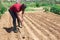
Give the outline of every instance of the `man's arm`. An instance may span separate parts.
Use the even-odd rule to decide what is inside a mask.
[[[24,14],[24,9],[22,12],[22,19]]]

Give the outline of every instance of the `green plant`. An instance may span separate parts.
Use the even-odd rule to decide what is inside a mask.
[[[8,9],[1,3],[0,6],[0,16]]]
[[[49,9],[45,7],[43,8],[45,11],[46,13]]]
[[[8,8],[16,2],[3,2],[3,6],[4,5]]]
[[[43,8],[45,11],[45,12],[49,11],[50,13],[50,7],[48,6],[43,6]]]
[[[34,2],[30,2],[32,3],[27,4],[27,7],[36,7],[36,4]]]
[[[2,15],[0,12],[0,20]]]
[[[0,12],[3,14],[7,9],[3,6],[2,5]]]
[[[31,9],[33,7],[27,7],[25,11],[33,11],[35,10]]]
[[[50,4],[46,3],[42,3],[41,6],[50,6]]]
[[[40,7],[40,3],[36,2],[36,7]]]
[[[60,14],[60,6],[56,5],[55,5],[51,7],[50,12],[52,12],[56,14]]]

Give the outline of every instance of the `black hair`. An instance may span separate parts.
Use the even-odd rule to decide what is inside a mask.
[[[22,4],[21,7],[22,10],[25,10],[26,6],[25,4]]]

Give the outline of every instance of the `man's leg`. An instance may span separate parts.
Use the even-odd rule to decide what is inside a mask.
[[[17,18],[18,27],[20,27],[20,21],[18,17]]]
[[[23,25],[23,21],[20,15],[19,18],[18,23],[20,26],[21,29]]]
[[[18,21],[17,19],[19,26],[20,24],[20,28],[22,28],[23,24],[23,18],[21,13],[19,13],[18,12],[17,17]]]
[[[13,11],[9,10],[11,17],[12,15],[13,22],[13,26],[16,27],[16,17]]]
[[[22,28],[22,24],[21,19],[19,21],[19,17],[18,19],[17,17],[18,27]]]
[[[10,14],[12,17],[13,21],[14,31],[17,32],[16,23],[16,16],[14,12],[10,10],[9,9]]]
[[[13,17],[13,24],[15,31],[17,29],[16,26],[16,17]]]

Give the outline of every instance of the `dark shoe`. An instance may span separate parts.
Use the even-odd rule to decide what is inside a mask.
[[[18,27],[22,28],[21,24],[20,26],[19,24]]]
[[[22,28],[22,26],[19,27]]]
[[[20,25],[17,26],[20,27]]]
[[[15,34],[16,33],[18,32],[18,31],[17,27],[16,29],[13,30]]]

